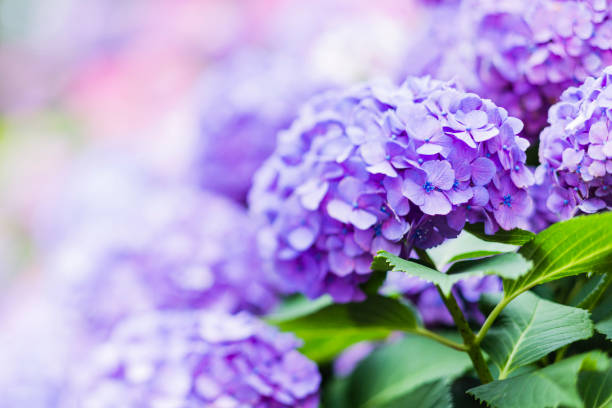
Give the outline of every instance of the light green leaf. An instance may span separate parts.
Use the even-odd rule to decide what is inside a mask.
[[[516,279],[528,271],[531,266],[531,262],[526,261],[522,256],[516,253],[506,253],[476,260],[462,261],[454,263],[446,274],[411,261],[399,257],[384,251],[379,251],[373,262],[372,267],[373,270],[379,270],[403,272],[407,274],[438,285],[444,293],[448,295],[455,284],[461,280],[476,276],[493,275],[501,276],[506,279]]]
[[[591,337],[593,333],[593,324],[586,310],[563,305],[542,299],[530,292],[526,292],[514,299],[502,312],[483,340],[482,346],[500,370],[499,378],[506,378],[511,372],[520,367],[536,361],[553,351],[563,346],[579,340]],[[482,301],[486,308],[492,309],[500,300],[500,295],[485,294]]]
[[[442,270],[447,264],[452,262],[452,258],[468,252],[473,252],[476,248],[480,251],[501,252],[514,252],[519,248],[515,245],[484,241],[473,235],[464,231],[457,238],[447,240],[442,244],[436,247],[427,250],[427,253],[434,262],[438,270]]]
[[[287,298],[270,314],[266,316],[266,319],[272,323],[294,319],[310,314],[334,303],[332,298],[328,295],[322,296],[314,300],[309,299],[302,295],[294,295]]]
[[[466,224],[465,230],[483,240],[488,241],[508,244],[523,245],[531,240],[536,236],[532,232],[519,229],[515,229],[508,231],[500,229],[493,235],[489,235],[484,232],[484,223],[478,223],[474,224]]]
[[[474,251],[462,253],[454,256],[447,262],[450,263],[462,260],[479,258],[486,257],[494,255],[502,254],[502,251],[492,251],[482,250],[480,251]]]
[[[586,371],[579,374],[578,384],[579,392],[583,399],[585,408],[612,408],[612,366],[606,371],[602,372],[592,371]]]
[[[598,323],[597,323],[595,327],[597,331],[605,335],[607,339],[612,341],[612,317],[609,318]]]
[[[450,407],[450,393],[446,383],[466,371],[472,365],[466,353],[453,350],[428,339],[408,334],[404,339],[396,343],[378,349],[360,363],[350,377],[349,391],[351,407],[358,408],[438,407]]]
[[[503,380],[498,380],[467,390],[470,394],[482,401],[487,402],[492,408],[524,408],[528,407],[555,408],[562,406],[569,408],[582,408],[583,404],[577,388],[578,374],[582,371],[599,371],[606,370],[609,366],[609,361],[605,353],[595,351],[571,357],[541,369]]]
[[[381,339],[385,338],[393,331],[399,330],[406,331],[417,329],[417,315],[410,305],[399,300],[376,295],[368,298],[364,302],[341,304],[331,304],[313,312],[299,317],[286,320],[267,319],[271,323],[276,325],[283,331],[290,331],[305,342],[301,350],[305,355],[317,362],[325,362],[330,360],[347,347],[359,341]]]
[[[505,282],[504,287],[506,293],[510,296],[514,296],[536,285],[573,275],[590,272],[607,273],[612,272],[612,212],[582,216],[555,224],[540,233],[536,237],[521,248],[519,253],[534,263],[532,270],[517,281],[511,282]]]

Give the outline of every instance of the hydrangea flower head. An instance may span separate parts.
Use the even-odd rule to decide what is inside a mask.
[[[458,19],[452,26],[454,40],[439,53],[439,63],[434,69],[440,77],[456,77],[469,89],[494,100],[498,104],[507,108],[511,114],[521,118],[526,123],[528,136],[534,138],[545,125],[546,112],[567,86],[576,85],[591,75],[598,75],[612,60],[612,7],[608,0],[466,0],[461,3]]]
[[[107,408],[119,406],[142,407],[200,407],[204,406],[219,407],[287,408],[291,407],[314,408],[318,406],[318,391],[320,376],[316,365],[296,350],[301,344],[292,334],[282,333],[247,314],[228,315],[205,312],[184,311],[180,312],[157,312],[126,320],[117,327],[110,339],[97,350],[90,361],[74,373],[72,389],[67,399],[84,408]]]
[[[536,173],[539,178],[550,177],[554,183],[547,201],[548,209],[563,219],[569,218],[578,212],[589,213],[612,207],[612,66],[604,70],[603,74],[596,78],[589,78],[579,87],[570,87],[563,93],[559,102],[551,107],[548,118],[550,125],[542,133],[539,153],[541,164]]]
[[[489,101],[462,91],[452,84],[425,78],[410,78],[400,87],[384,84],[367,84],[345,91],[324,94],[312,100],[289,129],[280,133],[277,150],[258,172],[250,196],[251,210],[266,219],[270,227],[259,236],[265,254],[292,288],[314,297],[328,292],[338,301],[358,300],[364,296],[357,286],[368,279],[372,255],[382,249],[408,257],[412,246],[430,248],[458,235],[466,222],[484,222],[488,232],[516,227],[530,211],[531,201],[524,188],[533,183],[533,176],[524,164],[527,141],[517,136],[523,123]]]

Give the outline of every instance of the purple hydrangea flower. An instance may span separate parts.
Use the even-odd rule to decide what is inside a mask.
[[[245,407],[262,408],[317,407],[320,376],[316,365],[296,350],[301,344],[292,334],[282,333],[247,314],[230,315],[189,311],[176,312],[158,312],[129,319],[118,326],[108,341],[92,354],[92,359],[74,372],[71,390],[66,399],[72,406],[106,408],[119,406],[142,407],[180,406],[185,407]]]
[[[256,238],[256,225],[241,206],[219,195],[189,188],[169,185],[160,181],[144,183],[141,177],[125,168],[118,171],[111,171],[103,178],[109,182],[106,189],[98,190],[92,197],[79,190],[66,192],[67,204],[59,208],[73,208],[73,199],[82,204],[77,225],[66,224],[54,243],[47,244],[50,267],[49,280],[61,298],[81,314],[90,330],[99,332],[103,337],[119,319],[129,314],[154,308],[170,309],[195,308],[218,309],[232,313],[244,310],[262,314],[275,305],[276,296],[273,283],[265,274],[258,252]],[[130,201],[118,206],[123,190],[140,193],[130,195]],[[88,176],[96,171],[81,173]],[[103,166],[98,171],[103,172],[107,169]],[[80,178],[82,174],[77,172],[75,178]],[[57,219],[64,219],[59,213]]]
[[[346,91],[326,93],[312,100],[289,129],[280,133],[277,150],[258,172],[249,199],[252,212],[265,219],[269,226],[260,233],[260,243],[265,256],[289,286],[287,290],[301,291],[312,297],[330,292],[336,301],[349,301],[364,298],[358,286],[369,278],[372,255],[382,249],[409,257],[411,246],[430,248],[458,235],[466,222],[484,222],[488,232],[493,233],[499,228],[510,229],[522,224],[531,209],[531,201],[524,188],[533,183],[533,175],[524,165],[527,141],[517,136],[523,124],[489,101],[459,90],[455,85],[426,78],[409,78],[401,87],[382,84],[363,85]]]
[[[461,2],[453,24],[446,25],[446,30],[435,29],[437,34],[433,38],[442,44],[437,56],[429,57],[429,63],[416,69],[426,68],[426,72],[435,72],[439,78],[451,77],[459,79],[468,89],[490,98],[526,123],[528,137],[534,140],[545,125],[546,112],[567,86],[576,85],[590,75],[598,75],[612,60],[612,24],[611,5],[608,0],[466,0]]]
[[[537,171],[538,177],[549,177],[553,185],[546,203],[549,210],[563,219],[570,218],[578,212],[589,213],[612,208],[612,137],[610,133],[612,129],[612,66],[604,70],[603,74],[596,78],[589,78],[579,87],[570,87],[563,94],[559,102],[551,107],[549,114],[550,126],[542,131],[539,155],[541,164]]]
[[[274,150],[277,132],[289,125],[296,115],[300,103],[322,87],[301,70],[296,60],[287,55],[245,50],[237,53],[213,66],[204,74],[199,90],[200,134],[196,143],[195,172],[199,183],[203,188],[227,195],[239,201],[244,200],[252,181],[253,173]]]

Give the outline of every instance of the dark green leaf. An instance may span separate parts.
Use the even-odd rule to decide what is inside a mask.
[[[414,310],[407,304],[399,300],[378,296],[369,297],[365,302],[328,305],[312,313],[295,318],[284,320],[267,319],[272,323],[277,325],[281,330],[293,332],[306,343],[301,350],[305,355],[318,362],[329,361],[345,348],[359,341],[366,340],[382,339],[386,337],[393,331],[399,330],[408,331],[417,328],[417,316]]]
[[[609,366],[609,361],[606,355],[601,352],[595,351],[571,357],[541,369],[503,380],[494,381],[468,390],[470,394],[496,408],[556,407],[583,408],[583,403],[579,394],[577,386],[578,374],[582,371],[599,371],[606,370]]]
[[[612,408],[612,366],[606,371],[602,372],[592,371],[587,371],[580,373],[578,381],[578,386],[580,394],[584,402],[585,408]]]
[[[472,365],[466,353],[453,350],[429,339],[407,334],[407,337],[396,343],[378,349],[360,363],[351,376],[349,390],[352,408],[433,407],[451,406],[448,385],[438,380],[450,381],[461,374]]]
[[[531,232],[519,229],[515,229],[508,231],[500,229],[493,235],[487,235],[484,230],[484,223],[477,223],[475,224],[466,224],[465,230],[483,240],[487,241],[517,245],[522,245],[528,242],[534,238],[535,234]]]
[[[482,383],[477,378],[469,376],[464,376],[455,380],[451,386],[452,404],[453,408],[486,408],[486,405],[478,401],[471,395],[467,393],[468,389],[475,387]]]
[[[367,295],[376,295],[379,291],[380,288],[383,284],[386,278],[386,272],[376,271],[374,270],[371,275],[367,282],[361,285],[360,286],[361,290]]]
[[[445,294],[449,294],[453,286],[460,281],[475,276],[481,276],[494,274],[502,277],[506,279],[516,279],[528,271],[531,266],[531,262],[526,261],[523,257],[516,253],[506,253],[489,257],[473,260],[456,262],[449,270],[447,274],[442,273],[438,271],[405,259],[399,257],[384,251],[379,251],[377,255],[374,259],[372,268],[376,270],[382,270],[402,272],[421,279],[438,285]]]
[[[422,385],[397,399],[379,407],[384,408],[403,408],[408,407],[431,408],[453,408],[450,390],[450,386],[445,380],[440,380]]]
[[[611,317],[607,319],[598,323],[597,322],[596,329],[597,331],[605,335],[607,339],[611,340],[612,342],[612,317]]]
[[[593,333],[593,325],[586,310],[563,305],[542,299],[530,292],[526,292],[514,299],[502,312],[483,340],[482,346],[500,370],[499,377],[503,379],[516,369],[536,361],[553,351],[563,346],[579,340],[591,337]],[[500,295],[484,294],[482,302],[486,308],[493,308],[500,300]]]
[[[532,270],[520,279],[513,282],[505,282],[505,291],[508,295],[513,296],[534,286],[565,277],[587,272],[608,273],[612,270],[612,212],[604,213],[578,217],[555,224],[540,233],[532,240],[523,246],[519,252],[534,263]]]
[[[322,406],[326,408],[352,408],[348,399],[349,395],[348,391],[349,377],[336,377],[331,380],[324,389],[322,395]]]

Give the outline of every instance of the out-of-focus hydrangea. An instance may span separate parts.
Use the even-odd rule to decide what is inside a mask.
[[[528,136],[534,139],[545,124],[546,111],[556,100],[565,88],[583,81],[587,76],[599,74],[603,68],[612,62],[612,19],[610,13],[612,3],[607,0],[534,0],[464,0],[461,4],[455,23],[446,25],[452,34],[442,37],[447,39],[452,38],[450,46],[440,48],[436,64],[428,66],[441,78],[456,77],[469,89],[493,100],[526,123]]]
[[[522,128],[522,122],[489,101],[457,89],[454,84],[425,78],[409,78],[400,88],[385,84],[364,85],[346,91],[323,94],[306,105],[289,130],[279,133],[279,144],[274,154],[257,173],[249,199],[252,212],[265,218],[269,225],[259,236],[264,253],[291,288],[313,297],[328,293],[341,302],[364,298],[358,286],[369,278],[372,255],[382,248],[399,255],[405,242],[404,256],[409,256],[411,247],[430,248],[458,235],[466,222],[484,222],[487,233],[516,227],[531,210],[531,200],[524,189],[533,183],[533,175],[524,165],[527,141],[517,136]]]
[[[600,77],[587,79],[580,87],[570,87],[563,94],[560,101],[551,107],[548,118],[550,126],[542,131],[539,154],[541,164],[536,173],[538,178],[551,177],[553,186],[547,201],[547,208],[562,219],[570,218],[578,212],[593,213],[606,208],[611,209],[612,203],[612,67],[607,67]]]
[[[74,372],[75,381],[69,400],[84,408],[107,408],[120,406],[141,407],[199,407],[203,406],[220,407],[286,408],[293,407],[314,408],[318,406],[318,390],[320,378],[316,365],[295,350],[301,344],[292,334],[280,332],[247,314],[231,315],[183,311],[154,313],[129,319],[116,328],[108,342],[104,344],[82,368]]]
[[[281,53],[267,53],[263,50],[243,50],[220,62],[205,72],[198,90],[200,111],[200,136],[197,142],[194,173],[202,187],[219,192],[241,201],[245,199],[255,171],[274,150],[278,131],[290,125],[297,113],[300,104],[318,90],[313,81],[295,59]]]
[[[406,53],[411,43],[417,39],[412,36],[416,26],[422,23],[422,12],[414,3],[397,0],[385,0],[374,3],[366,0],[310,0],[307,8],[301,1],[287,1],[280,3],[276,13],[270,13],[270,20],[265,33],[267,46],[278,47],[297,58],[309,73],[318,79],[332,82],[339,85],[347,85],[381,76],[403,79]]]
[[[50,408],[63,407],[59,402],[61,391],[66,387],[66,377],[71,363],[82,357],[88,343],[72,322],[72,312],[55,303],[45,290],[43,284],[38,280],[34,280],[31,276],[21,275],[9,289],[5,288],[0,304],[0,387],[2,394],[0,401],[0,408],[26,407],[31,408]]]
[[[65,219],[64,228],[69,232],[50,234],[61,238],[56,245],[48,245],[51,258],[50,279],[62,297],[83,315],[92,330],[100,331],[103,336],[121,318],[132,313],[153,308],[171,309],[192,308],[218,309],[232,313],[243,310],[259,313],[269,310],[275,303],[276,297],[271,284],[264,276],[257,249],[255,225],[242,207],[221,196],[184,187],[174,187],[147,177],[114,161],[110,169],[103,165],[96,179],[96,171],[76,173],[78,178],[86,176],[85,191],[79,189],[79,182],[75,183],[76,191],[67,192],[65,204],[56,215],[61,221],[63,212],[77,206],[81,211],[70,212],[76,225]],[[121,192],[128,192],[128,196],[121,196]]]

